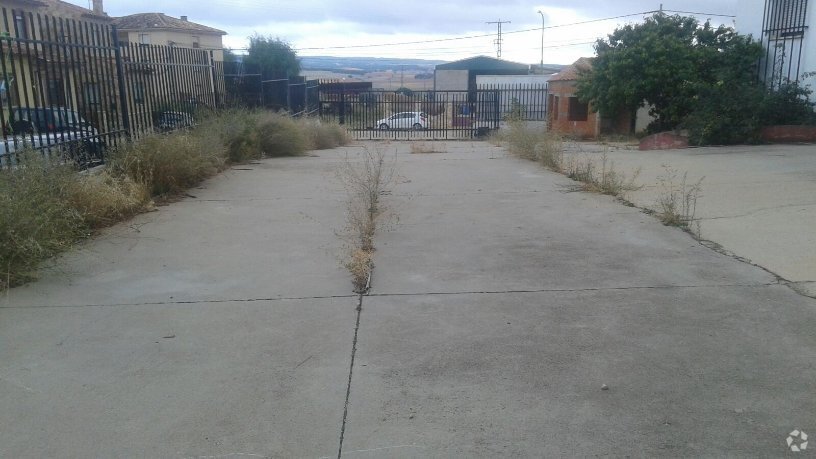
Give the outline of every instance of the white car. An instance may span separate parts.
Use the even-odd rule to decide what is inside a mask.
[[[427,128],[427,121],[428,117],[426,113],[422,112],[400,112],[383,119],[377,121],[376,125],[380,130],[395,129],[412,129],[419,130]]]

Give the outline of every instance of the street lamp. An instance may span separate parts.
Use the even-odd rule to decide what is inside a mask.
[[[543,72],[543,65],[544,43],[544,30],[545,20],[544,13],[540,10],[536,11],[541,15],[542,22],[541,37],[541,55],[540,66]]]

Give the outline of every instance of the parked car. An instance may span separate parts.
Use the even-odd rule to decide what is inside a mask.
[[[46,151],[50,153],[59,153],[85,166],[102,161],[105,148],[105,143],[91,123],[85,120],[76,111],[62,107],[10,107],[8,112],[3,114],[7,117],[3,129],[4,137],[0,147],[0,156],[15,152],[25,147],[29,147]]]
[[[383,119],[378,120],[376,124],[378,128],[383,130],[392,129],[413,129],[418,130],[427,128],[427,123],[428,115],[423,112],[400,112]]]
[[[189,113],[176,111],[163,111],[157,116],[156,127],[161,131],[170,131],[190,127],[194,125],[194,118]]]

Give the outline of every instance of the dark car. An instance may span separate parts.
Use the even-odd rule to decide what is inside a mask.
[[[189,113],[176,111],[167,111],[159,113],[155,126],[161,131],[170,131],[190,127],[194,125],[194,119]]]
[[[62,107],[11,107],[8,112],[4,113],[6,120],[3,129],[6,139],[4,143],[11,141],[16,144],[18,139],[40,148],[46,149],[50,151],[58,150],[84,165],[101,162],[105,148],[105,144],[95,127],[79,115],[76,111]]]

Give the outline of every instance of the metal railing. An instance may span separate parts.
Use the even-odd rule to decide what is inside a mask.
[[[222,107],[227,101],[227,83],[222,62],[216,61],[213,50],[182,48],[173,46],[120,43],[118,31],[107,19],[85,20],[52,16],[2,7],[0,11],[0,124],[4,133],[0,146],[0,167],[13,167],[19,152],[26,148],[34,148],[62,161],[75,161],[82,167],[104,162],[107,152],[129,140],[153,132],[183,128],[193,124],[202,112]]]
[[[508,120],[546,120],[547,85],[481,85],[476,90],[448,91],[382,91],[351,86],[347,83],[321,82],[320,101],[320,114],[324,119],[341,123],[356,139],[464,139],[482,137]]]

